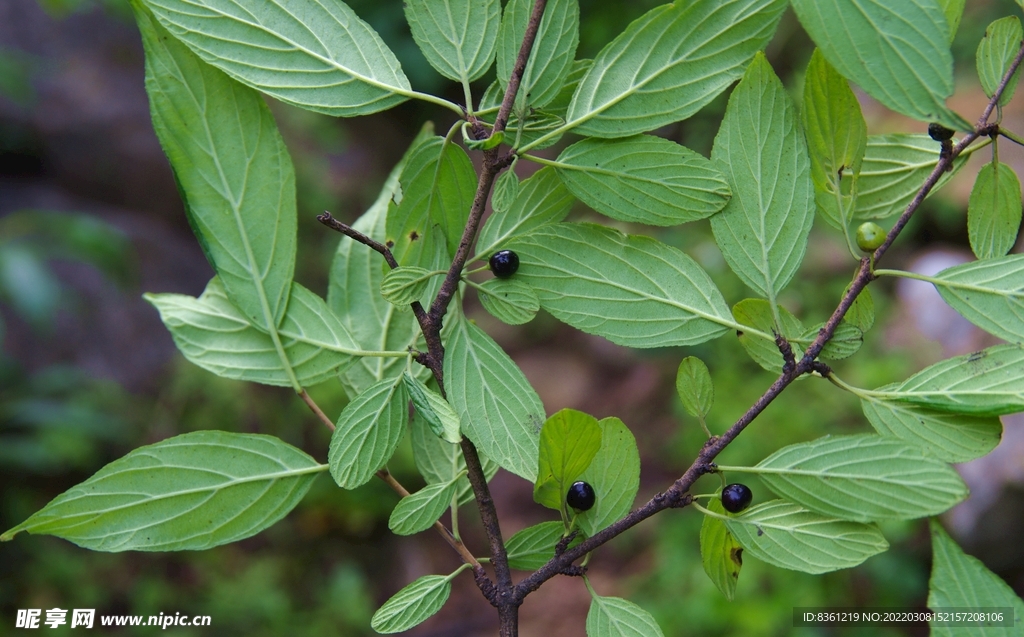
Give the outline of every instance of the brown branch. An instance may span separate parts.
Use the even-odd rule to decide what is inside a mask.
[[[457,290],[463,269],[469,256],[496,174],[511,161],[508,156],[501,157],[499,147],[484,151],[483,162],[470,212],[454,258],[443,283],[426,316],[420,323],[428,348],[427,357],[442,394],[446,396],[443,374],[444,349],[440,334],[447,309]],[[481,590],[499,610],[500,634],[504,637],[511,637],[517,634],[519,601],[515,595],[505,548],[496,511],[476,448],[470,440],[464,437],[461,446],[467,466],[468,475],[491,550],[491,563],[495,571],[496,585],[492,588],[481,586]],[[546,6],[546,0],[535,0],[523,40],[491,134],[504,131]],[[478,587],[482,580],[478,577]]]
[[[324,211],[324,213],[316,217],[320,223],[345,235],[369,247],[383,256],[385,260],[392,269],[397,269],[399,265],[388,246],[386,246],[346,224],[334,218],[329,211]]]
[[[546,7],[547,0],[536,0],[528,21],[526,32],[511,73],[508,86],[496,117],[494,131],[504,131],[512,110],[525,69]]]
[[[875,277],[872,272],[872,260],[877,261],[883,256],[937,182],[966,147],[982,136],[991,134],[992,129],[987,121],[1011,78],[1024,59],[1024,42],[1019,51],[974,129],[959,142],[948,156],[941,157],[934,169],[887,236],[886,240],[872,255],[873,259],[863,258],[854,279],[834,312],[796,365],[785,371],[747,411],[718,438],[709,440],[688,469],[667,490],[656,495],[643,505],[578,545],[558,554],[542,567],[516,585],[515,594],[520,600],[540,587],[543,582],[571,568],[573,562],[646,519],[665,509],[687,506],[691,500],[687,492],[699,477],[713,468],[713,460],[784,390],[802,374],[816,372],[827,375],[829,368],[815,359],[833,336],[840,322],[861,292]],[[784,346],[777,342],[782,351]]]
[[[500,156],[498,147],[484,152],[483,163],[472,205],[456,254],[440,289],[427,312],[416,302],[412,306],[427,345],[427,354],[417,357],[418,362],[427,364],[437,382],[442,395],[446,396],[443,371],[444,349],[440,334],[447,309],[457,290],[462,271],[469,256],[496,174],[511,163],[511,155]],[[476,582],[484,595],[499,611],[500,635],[510,637],[518,634],[518,609],[521,599],[515,593],[496,511],[476,448],[470,440],[463,438],[461,446],[466,463],[469,478],[491,549],[491,559],[497,582],[494,587],[478,565],[474,568]],[[522,43],[491,134],[505,130],[541,21],[548,0],[535,0]],[[368,246],[382,254],[392,268],[399,267],[389,248],[336,220],[326,213],[317,217],[320,222]]]
[[[449,304],[454,295],[478,228],[493,181],[501,167],[502,160],[499,156],[499,148],[485,151],[483,166],[479,177],[478,184],[467,222],[451,267],[439,292],[430,307],[429,316],[438,332]],[[494,133],[504,131],[510,113],[545,9],[547,0],[535,0],[524,37],[505,93],[493,129]]]

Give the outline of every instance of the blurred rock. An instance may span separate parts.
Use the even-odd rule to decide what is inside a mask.
[[[5,0],[0,3],[0,50],[25,55],[29,61],[34,98],[26,106],[0,96],[0,131],[7,131],[6,138],[16,134],[20,154],[37,153],[44,174],[38,176],[58,182],[71,192],[111,204],[150,211],[181,224],[181,206],[169,167],[152,129],[144,81],[143,53],[138,33],[128,14],[121,21],[95,7],[60,19],[51,18],[34,0]],[[24,148],[27,139],[35,148]],[[0,151],[6,141],[0,136]]]
[[[4,350],[31,371],[59,363],[75,365],[90,374],[115,380],[131,391],[155,390],[176,350],[170,336],[153,307],[140,296],[144,292],[175,292],[199,296],[213,273],[196,241],[161,219],[75,197],[49,185],[12,183],[0,179],[0,216],[22,209],[42,209],[94,215],[124,232],[132,244],[136,268],[133,286],[121,290],[92,266],[70,261],[49,262],[65,291],[64,309],[58,312],[52,332],[36,332],[9,312],[3,312],[8,328],[3,344]]]
[[[914,333],[941,344],[944,358],[974,351],[983,347],[990,337],[961,316],[945,302],[932,284],[923,281],[901,278],[895,283],[900,316],[910,320],[893,320],[889,336],[892,342],[905,343],[914,339]],[[908,271],[930,276],[950,267],[974,260],[968,252],[939,249],[925,252],[914,257],[906,268]]]

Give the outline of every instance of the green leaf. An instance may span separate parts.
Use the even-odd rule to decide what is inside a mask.
[[[578,516],[578,525],[590,537],[630,512],[639,489],[640,459],[634,436],[619,418],[609,417],[598,422],[601,428],[601,447],[579,479],[588,482],[595,490],[595,506]]]
[[[733,601],[736,587],[742,564],[742,548],[729,531],[723,519],[711,516],[704,516],[700,534],[700,547],[704,571],[716,586],[729,601]],[[711,499],[706,507],[713,512],[725,515],[725,511],[719,499]]]
[[[622,598],[592,595],[592,600],[586,621],[586,637],[665,637],[652,615],[637,605]]]
[[[199,430],[136,449],[103,468],[84,482],[63,493],[25,521],[0,536],[6,542],[22,531],[58,536],[90,550],[114,552],[129,550],[146,551],[202,550],[250,537],[282,519],[304,496],[318,473],[327,469],[304,452],[271,436]]]
[[[163,25],[203,59],[238,80],[287,103],[335,116],[349,117],[387,110],[414,95],[397,59],[375,31],[342,2],[321,3],[314,0],[289,0],[288,5],[258,0],[143,0]]]
[[[607,138],[633,135],[690,117],[740,77],[753,55],[767,44],[773,35],[787,3],[783,0],[697,0],[657,7],[633,22],[595,57],[592,68],[581,81],[568,110],[567,125],[582,135]]]
[[[1024,39],[1024,33],[1019,18],[1015,16],[1009,16],[993,22],[988,26],[976,52],[976,63],[979,79],[987,96],[992,97],[1008,71]],[[1019,67],[1009,81],[999,100],[999,106],[1006,105],[1013,96],[1020,74]]]
[[[541,226],[561,221],[569,212],[575,200],[552,168],[543,168],[521,183],[517,196],[508,211],[503,213],[497,211],[488,218],[480,232],[478,240],[478,258],[487,259],[495,251],[512,238],[529,232]]]
[[[518,137],[518,147],[524,147],[529,144],[533,149],[542,149],[553,145],[561,139],[562,133],[558,133],[549,137],[548,134],[556,131],[566,124],[563,118],[556,114],[540,110],[532,110],[523,123],[515,113],[510,117],[508,128],[511,132],[509,134],[515,133]],[[521,134],[518,128],[522,127]]]
[[[741,324],[737,334],[740,343],[754,361],[764,369],[776,373],[782,373],[784,359],[774,340],[769,340],[748,332],[742,326],[748,326],[765,333],[779,332],[772,314],[770,304],[762,299],[745,299],[734,306],[732,312],[737,322]],[[805,331],[800,320],[783,307],[778,306],[782,335],[792,342],[798,341]]]
[[[353,489],[367,483],[388,461],[394,453],[407,425],[409,414],[408,404],[409,396],[401,377],[385,379],[371,386],[352,399],[339,416],[336,429],[332,435],[328,456],[331,474],[339,486],[348,489]]]
[[[451,505],[458,488],[457,479],[446,483],[430,484],[419,491],[401,499],[392,512],[389,519],[388,526],[396,535],[411,535],[429,529]]]
[[[437,392],[429,388],[425,384],[414,377],[407,370],[402,377],[416,410],[428,424],[435,435],[448,442],[456,444],[461,441],[461,423],[459,417],[445,399]]]
[[[417,412],[412,419],[410,428],[414,460],[418,470],[428,484],[447,483],[466,470],[466,464],[459,445],[441,439],[433,433],[421,414]],[[457,479],[458,488],[457,493],[459,505],[467,503],[474,499],[471,484],[466,476]],[[487,480],[492,479],[499,467],[493,460],[478,452]]]
[[[517,94],[515,107],[518,112],[525,112],[527,107],[542,108],[554,99],[558,93],[572,65],[579,39],[579,0],[550,0],[547,4]],[[503,90],[507,85],[523,41],[533,4],[533,0],[510,0],[506,5],[497,42],[497,77]]]
[[[590,464],[602,445],[602,430],[596,418],[585,413],[570,409],[563,409],[548,418],[543,425],[540,434],[537,478],[535,482],[533,495],[535,502],[552,509],[564,510],[563,502],[568,488]]]
[[[221,377],[280,386],[290,386],[294,377],[303,386],[314,385],[329,379],[353,362],[353,354],[359,354],[359,348],[347,330],[334,316],[318,296],[298,284],[293,284],[287,312],[278,329],[278,336],[286,361],[282,358],[270,335],[254,327],[228,297],[219,277],[214,277],[200,298],[176,294],[147,294],[143,297],[157,308],[178,349],[189,361]]]
[[[295,262],[297,226],[294,173],[291,160],[270,112],[259,93],[240,85],[196,57],[189,49],[167,34],[137,2],[133,3],[146,51],[146,81],[155,131],[174,171],[190,223],[206,255],[219,276],[230,299],[258,329],[272,334],[286,312]]]
[[[544,408],[538,396],[512,359],[481,329],[463,317],[455,322],[447,347],[444,365],[444,373],[449,400],[461,418],[464,432],[482,452],[507,470],[533,483],[536,479],[539,438],[544,418]]]
[[[552,101],[548,103],[545,110],[560,116],[564,121],[573,96],[580,82],[589,71],[593,64],[593,59],[582,59],[573,62],[568,73],[565,78],[563,83],[557,94]]]
[[[1024,628],[1024,603],[1007,583],[991,571],[978,559],[965,553],[945,531],[935,518],[930,523],[933,557],[927,604],[930,609],[1008,609],[1014,618],[1012,627],[1001,627],[988,624],[947,626],[937,623],[931,624],[931,634],[937,637],[1002,637],[1019,636]]]
[[[491,203],[495,214],[505,213],[509,210],[519,194],[520,183],[518,177],[511,167],[500,174],[496,180],[492,194]]]
[[[404,4],[406,17],[414,40],[432,67],[447,78],[467,84],[483,75],[490,67],[493,60],[501,13],[500,0],[407,0]]]
[[[379,350],[400,351],[416,345],[420,332],[415,317],[409,312],[401,310],[383,298],[379,292],[384,273],[381,256],[367,246],[343,236],[340,241],[330,269],[327,301],[329,306],[347,328],[361,349],[373,351]],[[376,201],[352,226],[382,244],[386,240],[385,225],[389,203],[400,189],[398,178],[408,158],[419,143],[432,137],[433,127],[427,123],[388,177]],[[407,360],[401,358],[361,357],[341,375],[341,381],[350,399],[378,381],[400,375],[405,371]]]
[[[954,41],[962,16],[965,6],[966,0],[938,0],[938,4],[942,8],[946,21],[949,32],[948,37],[950,44]]]
[[[946,269],[929,278],[945,301],[965,318],[986,331],[1002,339],[1013,342],[1024,342],[1024,255],[1009,255],[1004,257],[967,263]]]
[[[944,512],[967,497],[968,489],[954,469],[945,463],[925,454],[920,448],[894,438],[869,434],[842,436],[826,436],[813,441],[784,447],[763,460],[749,471],[757,474],[770,489],[782,497],[811,510],[838,518],[861,522],[889,519],[914,519]]]
[[[573,195],[592,208],[614,219],[660,226],[675,225],[707,217],[722,209],[730,197],[730,191],[724,177],[712,163],[700,155],[672,141],[647,134],[619,140],[584,139],[563,150],[554,165],[559,176]]]
[[[881,393],[879,397],[900,400],[950,413],[984,416],[997,416],[1024,411],[1024,346],[1017,344],[995,346],[970,354],[943,360],[919,372],[891,390]]]
[[[919,191],[924,181],[934,169],[939,159],[940,144],[926,135],[892,134],[869,136],[860,175],[858,179],[855,218],[862,220],[886,218],[903,212]],[[953,163],[953,170],[942,175],[930,192],[929,196],[943,186],[964,164],[966,160],[962,154]]]
[[[780,500],[773,500],[752,507],[743,513],[726,521],[726,526],[746,552],[760,560],[779,567],[814,574],[829,572],[855,566],[872,556],[888,549],[888,544],[876,526],[834,518],[809,511],[796,504]]]
[[[892,390],[898,399],[935,408],[952,413],[983,415],[1003,415],[1024,409],[1024,377],[1019,373],[1024,363],[1024,348],[1019,344],[995,346],[970,354],[941,361],[914,375]]]
[[[485,281],[477,287],[480,302],[487,311],[500,320],[511,325],[517,325],[526,323],[532,320],[540,308],[540,302],[532,288],[527,284],[521,281],[497,278],[493,278]]]
[[[998,417],[977,417],[946,413],[867,395],[861,399],[863,412],[877,432],[885,436],[893,436],[918,447],[930,455],[946,462],[963,463],[986,455],[999,444],[1002,433],[1002,425]],[[892,385],[880,389],[886,390],[896,386]]]
[[[520,106],[512,110],[501,141],[508,145],[519,148],[527,146],[532,149],[542,149],[552,146],[560,140],[563,134],[560,129],[565,125],[564,112],[556,113],[527,106],[524,112]],[[481,99],[480,108],[488,110],[480,118],[488,123],[493,124],[504,96],[504,90],[497,80],[490,84]],[[518,99],[524,99],[521,87],[517,95]],[[466,144],[471,148],[474,141]]]
[[[432,137],[419,144],[409,156],[399,179],[402,197],[387,213],[386,241],[393,243],[392,252],[400,264],[427,267],[433,258],[430,230],[433,225],[439,225],[446,240],[448,252],[451,256],[456,252],[475,195],[477,180],[472,163],[462,148],[452,143],[445,144],[442,137]]]
[[[863,334],[862,330],[844,319],[837,326],[832,337],[821,351],[820,356],[827,360],[841,360],[847,358],[858,351],[863,343]],[[809,345],[818,335],[826,323],[821,323],[805,331],[802,338],[797,341],[802,347]]]
[[[377,633],[390,634],[405,631],[421,623],[439,611],[451,594],[451,576],[427,575],[419,578],[399,591],[375,612],[371,620],[371,626]]]
[[[550,521],[537,524],[519,531],[506,541],[506,549],[510,568],[532,571],[538,569],[548,562],[554,555],[555,547],[558,541],[562,539],[565,528],[561,521]]]
[[[971,192],[968,207],[968,235],[973,252],[980,259],[988,259],[1005,256],[1014,246],[1021,223],[1022,211],[1021,187],[1016,174],[1009,165],[999,162],[985,164],[979,172]]]
[[[909,0],[894,3],[875,0],[793,0],[792,5],[801,23],[825,57],[842,75],[855,82],[867,93],[892,110],[924,122],[938,122],[952,129],[971,130],[971,125],[945,106],[945,101],[954,91],[953,60],[949,45],[949,29],[942,9],[932,0]]]
[[[403,266],[385,273],[380,285],[380,294],[391,303],[397,306],[407,306],[413,302],[422,300],[430,280],[436,274],[423,268],[415,266]]]
[[[855,193],[854,185],[859,175],[867,141],[866,124],[858,101],[847,81],[828,62],[819,49],[815,49],[807,68],[804,87],[803,122],[811,164],[811,174],[819,209],[823,214],[824,219],[837,228],[846,229],[853,212]]]
[[[868,288],[863,288],[850,307],[843,320],[848,323],[861,330],[862,334],[866,332],[873,326],[875,316],[873,299]],[[849,291],[849,285],[843,294]]]
[[[714,387],[708,369],[702,360],[692,355],[682,360],[677,371],[676,384],[677,392],[686,411],[692,416],[702,418],[707,416],[714,402]]]
[[[814,215],[813,189],[806,145],[800,130],[797,113],[786,91],[762,53],[758,53],[730,97],[725,116],[712,150],[712,159],[724,173],[732,189],[733,197],[722,211],[711,218],[711,227],[718,245],[731,269],[753,290],[769,299],[774,306],[777,295],[791,279],[802,261]]]
[[[559,319],[585,332],[600,335],[620,345],[643,348],[698,344],[717,337],[734,325],[723,297],[710,278],[696,262],[683,252],[645,236],[629,236],[612,229],[594,225],[561,223],[542,226],[508,245],[520,258],[520,267],[516,276],[534,287],[543,308]]]

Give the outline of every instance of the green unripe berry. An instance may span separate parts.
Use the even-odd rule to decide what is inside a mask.
[[[878,224],[871,222],[865,222],[858,227],[856,234],[857,245],[863,252],[872,252],[882,245],[886,238],[886,233]]]

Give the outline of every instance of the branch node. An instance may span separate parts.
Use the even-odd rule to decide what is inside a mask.
[[[517,156],[517,152],[509,151],[495,160],[494,165],[497,172],[508,167],[511,165]]]
[[[558,572],[560,574],[572,577],[581,577],[587,574],[588,568],[589,567],[570,564],[561,568]]]
[[[794,354],[791,345],[785,337],[781,333],[773,331],[775,338],[775,343],[783,357],[784,361],[783,370],[783,374],[792,374],[796,367],[796,363]]]
[[[811,364],[811,371],[819,374],[823,377],[827,378],[832,372],[831,368],[826,364],[820,361],[813,361]]]
[[[496,608],[499,604],[498,595],[493,583],[487,575],[482,566],[478,565],[473,568],[474,579],[479,589],[485,598]]]
[[[680,497],[675,500],[672,505],[672,508],[683,508],[690,505],[693,501],[693,498],[691,494],[687,493]]]
[[[388,247],[380,243],[368,236],[343,223],[332,217],[330,211],[324,211],[324,213],[316,217],[320,223],[349,237],[356,241],[369,247],[383,256],[388,264],[393,269],[399,267],[397,262],[392,254],[390,250],[390,241]]]
[[[412,356],[414,361],[415,361],[424,367],[431,369],[432,360],[428,353],[419,351],[409,346],[408,351]]]
[[[554,556],[558,557],[563,554],[569,545],[577,536],[579,532],[579,529],[575,529],[559,540],[555,547]]]

